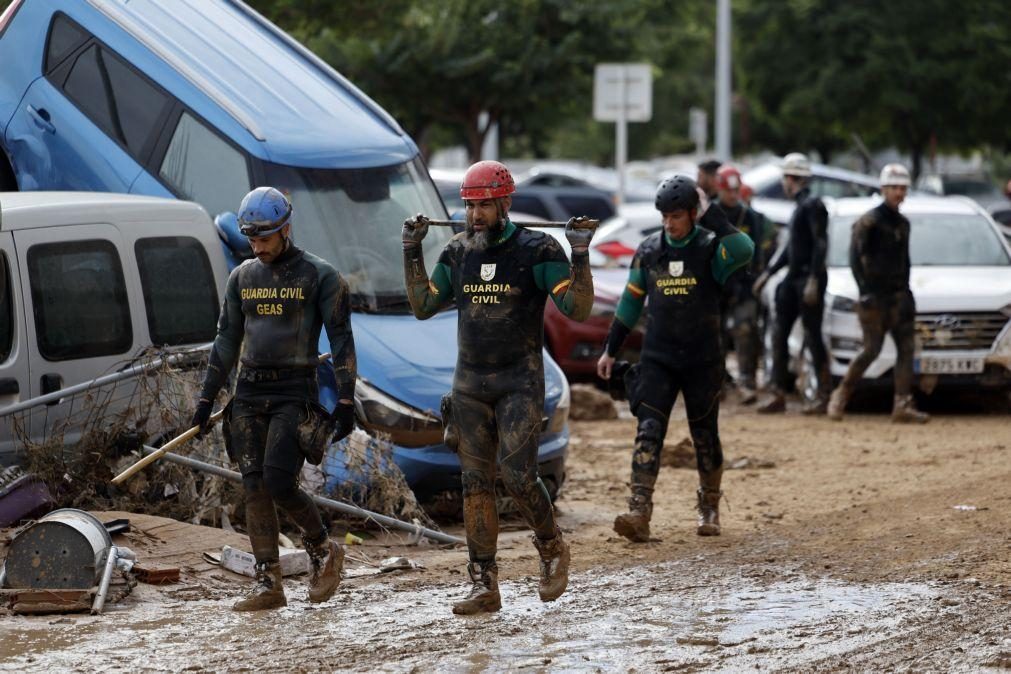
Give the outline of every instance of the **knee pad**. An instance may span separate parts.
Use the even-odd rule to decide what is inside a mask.
[[[663,425],[658,419],[652,418],[641,419],[638,425],[635,441],[637,449],[646,449],[654,451],[659,451],[663,441]]]
[[[463,471],[461,477],[463,496],[471,496],[494,493],[487,475],[481,471],[470,470],[468,471]]]

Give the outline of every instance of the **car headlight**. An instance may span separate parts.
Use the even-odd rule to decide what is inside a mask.
[[[855,300],[839,295],[830,295],[831,299],[830,306],[833,311],[855,313],[857,304]]]
[[[402,446],[415,447],[441,443],[443,429],[441,420],[434,416],[410,406],[394,398],[362,379],[358,379],[355,392],[356,404],[363,418],[365,429],[389,434],[393,442]]]
[[[571,404],[571,398],[570,387],[567,381],[562,379],[562,392],[557,405],[550,419],[546,429],[546,433],[557,434],[563,431],[568,420]]]

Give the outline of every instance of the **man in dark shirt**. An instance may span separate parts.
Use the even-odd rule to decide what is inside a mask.
[[[760,344],[758,328],[759,303],[752,290],[754,279],[763,271],[764,259],[760,249],[766,238],[766,219],[742,201],[740,195],[742,185],[740,172],[733,166],[724,163],[717,172],[718,206],[724,211],[730,224],[751,239],[754,245],[754,252],[750,265],[730,277],[725,285],[726,318],[729,322],[738,368],[737,386],[742,404],[753,404],[757,398],[756,374]]]
[[[802,153],[791,153],[783,159],[783,186],[785,194],[797,202],[789,224],[789,242],[779,249],[766,269],[755,282],[754,291],[758,296],[770,276],[788,265],[787,275],[776,288],[775,307],[776,311],[773,342],[773,368],[770,398],[756,409],[761,413],[780,413],[786,411],[785,392],[789,387],[789,357],[788,338],[793,325],[799,316],[804,328],[806,343],[818,381],[817,397],[802,410],[806,414],[825,414],[831,390],[831,381],[827,354],[821,330],[827,281],[827,211],[819,198],[811,196],[809,184],[811,173],[810,162]]]
[[[645,308],[647,319],[640,363],[632,367],[624,377],[630,408],[638,420],[632,463],[629,511],[616,517],[613,530],[634,542],[649,541],[653,493],[660,465],[660,456],[668,427],[669,416],[678,395],[683,395],[689,428],[695,448],[700,485],[697,491],[698,535],[720,535],[719,514],[723,457],[718,428],[719,400],[725,372],[721,346],[721,318],[720,299],[727,280],[746,269],[753,252],[753,242],[730,223],[722,210],[701,200],[704,193],[690,178],[678,176],[663,181],[657,191],[655,204],[662,217],[663,228],[640,243],[630,267],[629,280],[619,302],[597,370],[601,379],[610,380],[615,366],[615,356]]]
[[[193,425],[207,430],[212,404],[234,366],[241,360],[235,394],[228,411],[229,452],[243,476],[246,506],[246,525],[256,563],[256,585],[247,597],[232,607],[240,611],[268,609],[286,605],[279,561],[276,503],[282,507],[299,528],[312,564],[309,601],[322,603],[331,597],[340,581],[344,554],[341,547],[331,539],[313,500],[298,487],[298,476],[306,457],[305,436],[328,438],[335,424],[338,440],[353,430],[356,363],[347,284],[328,262],[296,247],[290,239],[292,204],[275,188],[259,187],[245,196],[238,210],[239,230],[247,236],[256,259],[246,261],[230,273],[207,372],[193,418]],[[318,402],[318,343],[322,327],[326,330],[340,398],[329,420],[325,420]]]
[[[867,212],[853,224],[850,249],[850,265],[860,293],[857,311],[863,334],[863,348],[850,364],[846,374],[831,396],[827,415],[834,420],[841,420],[854,389],[865,371],[880,353],[886,333],[891,333],[896,346],[897,355],[894,367],[894,398],[892,421],[900,423],[926,423],[930,417],[916,409],[912,395],[913,360],[915,344],[915,302],[909,286],[910,268],[909,244],[910,222],[898,211],[910,185],[910,177],[906,168],[899,163],[884,166],[880,177],[883,199],[881,204]]]
[[[425,269],[421,243],[430,225],[422,215],[403,223],[405,278],[413,314],[424,320],[455,300],[458,310],[458,357],[452,391],[442,408],[449,444],[455,439],[460,460],[471,587],[470,595],[453,605],[454,614],[472,614],[500,610],[496,563],[498,520],[495,498],[496,473],[534,533],[533,542],[541,557],[540,599],[547,602],[556,599],[566,590],[570,552],[556,521],[550,497],[537,472],[537,452],[544,405],[543,308],[549,295],[560,311],[577,322],[588,318],[593,302],[593,286],[587,257],[593,230],[579,226],[582,220],[570,219],[564,233],[573,250],[571,266],[560,244],[549,235],[515,226],[507,217],[515,184],[507,168],[497,161],[481,161],[469,167],[459,192],[466,206],[466,231],[456,235],[445,247],[430,279]]]

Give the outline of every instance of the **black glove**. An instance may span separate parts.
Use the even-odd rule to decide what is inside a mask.
[[[430,219],[419,213],[412,219],[405,220],[402,231],[402,241],[404,249],[420,246],[428,230]]]
[[[584,225],[590,218],[583,216],[578,218],[570,218],[567,222],[564,232],[574,255],[587,254],[589,245],[595,230]]]
[[[355,422],[355,410],[353,404],[346,403],[338,402],[331,416],[331,420],[336,426],[333,442],[337,442],[346,437],[353,431]]]
[[[210,430],[210,419],[213,403],[209,400],[205,398],[200,398],[196,406],[192,419],[190,423],[190,427],[199,427],[197,437],[201,437]]]

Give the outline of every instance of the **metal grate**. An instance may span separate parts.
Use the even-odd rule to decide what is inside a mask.
[[[951,350],[963,350],[990,349],[998,336],[1008,322],[1008,318],[999,312],[965,312],[963,313],[944,313],[918,314],[916,318],[916,333],[922,349]]]

